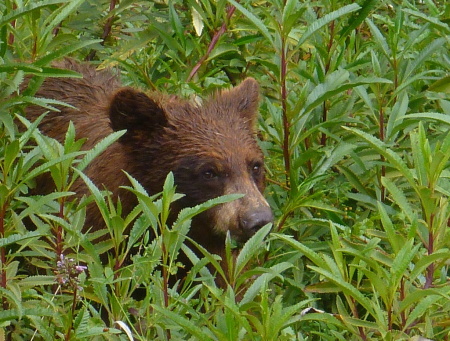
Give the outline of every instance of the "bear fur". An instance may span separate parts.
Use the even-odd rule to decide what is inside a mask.
[[[85,138],[84,149],[89,149],[112,132],[126,129],[126,133],[91,163],[84,173],[100,188],[106,188],[112,192],[113,197],[120,197],[124,212],[128,213],[137,203],[134,194],[118,187],[130,184],[123,170],[130,174],[140,182],[150,195],[160,192],[167,174],[173,171],[177,191],[186,195],[173,206],[175,211],[196,205],[225,194],[242,193],[243,197],[232,202],[219,205],[202,213],[193,220],[189,236],[210,251],[223,256],[226,232],[230,231],[231,237],[240,242],[244,242],[260,228],[273,220],[269,205],[262,195],[265,186],[264,159],[255,137],[259,87],[255,79],[249,78],[233,89],[221,91],[205,101],[201,106],[181,99],[159,94],[147,94],[132,88],[121,86],[117,76],[108,70],[98,71],[92,66],[67,59],[55,65],[61,68],[74,70],[82,74],[83,78],[47,78],[35,96],[63,101],[75,108],[59,107],[59,112],[54,111],[47,114],[39,126],[41,132],[62,142],[70,121],[74,124],[78,139]],[[104,227],[103,219],[93,203],[87,208],[86,229]],[[55,189],[52,180],[48,177],[38,180],[36,192],[47,193]],[[80,196],[90,195],[83,181],[77,181],[71,189]],[[45,111],[41,108],[34,106],[27,109],[26,115],[32,122]]]

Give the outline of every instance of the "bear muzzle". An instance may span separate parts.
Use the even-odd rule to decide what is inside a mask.
[[[248,239],[254,234],[261,228],[267,224],[273,222],[273,215],[271,210],[269,206],[262,205],[256,209],[249,211],[242,215],[239,219],[240,229]]]

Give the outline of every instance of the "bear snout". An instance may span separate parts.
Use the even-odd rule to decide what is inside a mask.
[[[240,222],[241,228],[244,233],[250,237],[255,233],[261,228],[267,224],[273,222],[273,215],[269,206],[263,206],[255,210],[250,211],[240,217]]]

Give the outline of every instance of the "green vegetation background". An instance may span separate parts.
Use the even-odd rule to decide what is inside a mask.
[[[448,340],[450,330],[449,239],[450,77],[450,3],[430,0],[282,1],[188,0],[184,1],[2,0],[0,10],[0,340],[418,340],[422,337],[435,340]],[[45,137],[23,116],[23,108],[32,103],[52,110],[57,102],[33,96],[45,77],[77,76],[71,72],[53,68],[51,63],[66,56],[119,70],[124,84],[191,98],[240,81],[249,75],[261,84],[260,137],[267,161],[268,184],[267,197],[277,217],[273,227],[265,227],[246,244],[226,274],[218,266],[217,257],[203,250],[201,259],[182,243],[193,214],[232,197],[222,198],[182,212],[174,225],[166,226],[169,203],[177,198],[170,174],[162,194],[149,198],[135,180],[130,188],[139,198],[139,206],[127,216],[122,215],[120,203],[113,203],[82,174],[83,168],[119,135],[112,135],[89,152],[81,151],[82,140],[76,142],[74,128],[70,126],[63,145]],[[102,211],[108,229],[93,233],[82,230],[87,202],[95,201]],[[37,175],[50,171],[59,192],[37,197],[27,194]],[[169,280],[181,265],[176,260],[181,251],[197,263],[176,292]],[[80,175],[91,188],[92,197],[75,201],[69,188]],[[222,276],[229,285],[227,291],[216,287],[213,276]],[[23,220],[32,220],[37,228],[28,232]],[[217,269],[217,275],[206,270],[207,262]],[[101,243],[93,242],[101,233],[108,237]],[[102,264],[99,256],[108,254],[108,264]],[[232,242],[227,242],[228,261],[231,257]],[[26,76],[32,78],[26,87],[21,86]],[[19,134],[17,124],[29,127]]]

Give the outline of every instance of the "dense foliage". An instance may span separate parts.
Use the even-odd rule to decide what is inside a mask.
[[[422,0],[300,1],[173,0],[149,1],[123,0],[5,0],[0,3],[0,216],[0,340],[306,340],[407,340],[420,337],[448,341],[450,333],[449,236],[450,156],[450,57],[450,5],[444,1]],[[98,189],[81,173],[91,160],[119,137],[116,133],[86,153],[71,126],[62,145],[42,135],[23,113],[23,107],[32,104],[53,110],[56,102],[32,96],[46,77],[76,76],[71,72],[53,68],[51,62],[67,56],[120,70],[124,84],[190,97],[203,95],[251,76],[260,82],[262,95],[260,137],[267,161],[268,187],[266,195],[277,217],[273,227],[266,226],[247,243],[227,274],[220,269],[216,258],[198,246],[204,256],[200,259],[182,243],[193,215],[228,198],[221,198],[182,212],[172,227],[166,224],[170,203],[178,198],[170,174],[162,194],[150,198],[135,180],[130,188],[139,198],[139,206],[127,216],[122,215],[120,203],[113,203],[102,189]],[[91,233],[83,229],[86,203],[94,201],[100,206],[108,230]],[[43,196],[30,196],[37,175],[50,171],[59,191]],[[181,265],[176,258],[181,251],[197,263],[183,283],[170,284],[170,278]],[[71,185],[80,175],[90,187],[92,197],[74,200]],[[226,291],[215,286],[214,276],[223,276],[229,285]],[[214,275],[204,266],[209,263],[218,271]],[[95,240],[102,234],[110,236],[101,242]],[[27,229],[27,220],[37,228]]]

